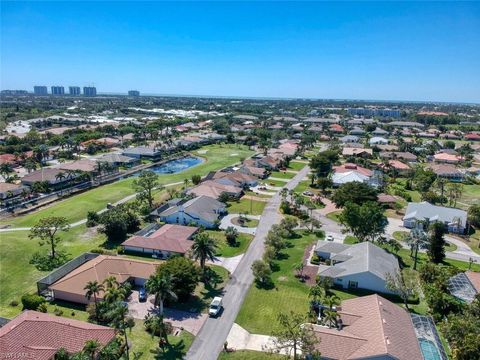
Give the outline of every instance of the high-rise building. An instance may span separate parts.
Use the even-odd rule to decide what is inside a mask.
[[[51,94],[54,95],[63,95],[65,94],[63,86],[51,86]]]
[[[131,96],[136,97],[140,96],[140,92],[136,90],[132,90],[128,91],[128,96]]]
[[[34,94],[37,95],[48,95],[48,93],[47,86],[34,86]]]
[[[97,94],[96,87],[83,87],[83,95],[86,96],[96,96]]]
[[[70,86],[69,89],[69,95],[73,96],[77,96],[81,94],[81,90],[79,86]]]

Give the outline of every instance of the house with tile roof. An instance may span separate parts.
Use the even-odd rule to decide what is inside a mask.
[[[437,176],[448,180],[454,182],[460,182],[464,181],[465,177],[464,173],[461,172],[456,166],[449,164],[430,164],[425,167],[426,168],[432,170]]]
[[[48,289],[56,300],[60,300],[87,305],[90,301],[85,296],[85,292],[84,288],[89,281],[94,281],[103,282],[106,278],[111,276],[115,277],[118,283],[122,284],[128,282],[136,285],[143,286],[145,282],[155,271],[158,264],[150,261],[143,261],[117,256],[113,256],[99,255],[74,269],[49,286]],[[102,299],[105,293],[101,292],[97,296],[98,299]]]
[[[197,196],[206,196],[210,197],[214,199],[218,199],[222,194],[226,194],[230,197],[235,198],[240,198],[243,193],[243,188],[239,186],[226,184],[215,180],[206,180],[186,191],[187,194]]]
[[[158,224],[154,224],[154,226],[150,226],[142,230],[122,243],[121,245],[125,251],[130,252],[152,255],[158,258],[167,258],[173,255],[183,255],[189,251],[193,244],[193,236],[198,231],[197,227],[177,225],[175,224],[166,224],[158,228]]]
[[[22,313],[10,321],[0,328],[0,351],[1,357],[7,359],[11,353],[11,358],[18,358],[40,360],[54,360],[57,352],[62,348],[66,350],[68,354],[72,355],[81,351],[88,340],[97,340],[102,348],[111,342],[115,338],[116,334],[113,328],[108,327],[52,315],[35,311],[27,310]]]
[[[424,360],[411,317],[405,309],[376,294],[341,301],[341,306],[336,308],[340,326],[336,328],[330,328],[325,326],[313,325],[313,330],[318,342],[314,345],[324,359],[349,360],[388,360]]]
[[[462,161],[464,160],[461,156],[453,154],[450,154],[446,152],[442,152],[433,155],[433,160],[438,163],[442,163],[457,164]]]
[[[326,241],[319,240],[315,249],[316,254],[322,258],[330,260],[330,265],[319,265],[318,274],[321,277],[331,278],[336,285],[346,289],[354,289],[361,288],[381,293],[392,294],[393,292],[386,287],[386,281],[388,273],[392,275],[399,271],[399,267],[397,258],[379,247],[368,241],[352,245],[331,243]]]
[[[159,219],[164,222],[171,224],[176,224],[201,226],[208,229],[216,227],[220,219],[226,212],[226,204],[223,203],[209,196],[199,196],[189,200],[181,199],[175,199],[155,210],[150,214],[154,217]]]

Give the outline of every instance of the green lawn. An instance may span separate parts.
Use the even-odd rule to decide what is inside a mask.
[[[341,214],[342,210],[338,210],[327,214],[326,216],[327,218],[336,222],[339,222],[339,215]]]
[[[358,239],[356,237],[349,235],[347,235],[344,240],[343,243],[346,244],[354,244],[358,243]]]
[[[240,350],[229,353],[221,352],[217,360],[283,360],[288,358],[284,355],[265,353],[267,352],[262,352],[247,350]]]
[[[73,196],[50,206],[30,214],[11,219],[5,220],[0,222],[2,224],[7,224],[13,227],[28,227],[32,226],[41,218],[49,216],[66,216],[70,223],[86,218],[87,211],[98,211],[106,207],[107,203],[113,203],[125,197],[134,193],[132,185],[134,178],[128,178],[90,190],[78,195]],[[237,163],[242,158],[246,158],[254,153],[245,146],[241,145],[228,144],[226,145],[212,145],[206,146],[192,153],[205,159],[205,161],[198,165],[176,174],[164,174],[159,176],[160,182],[164,184],[180,182],[186,178],[190,178],[193,174],[205,175],[209,172]],[[207,153],[203,153],[206,149]]]
[[[41,248],[38,244],[38,240],[32,240],[28,238],[28,232],[25,231],[1,233],[0,238],[0,316],[10,317],[18,314],[21,310],[21,306],[12,307],[8,304],[13,300],[19,301],[22,294],[36,290],[36,281],[49,272],[38,271],[35,267],[29,263],[32,255]],[[95,230],[87,229],[84,225],[73,228],[68,232],[60,234],[62,241],[58,248],[65,250],[73,257],[97,247],[105,241],[105,237],[101,234],[97,234]],[[40,251],[48,251],[44,246]]]
[[[272,192],[272,194],[270,195],[256,193],[252,191],[247,191],[243,193],[246,195],[252,196],[260,198],[269,199],[274,195],[274,191],[266,190],[268,192]]]
[[[405,231],[397,231],[393,233],[393,238],[398,241],[403,242],[405,242],[407,237],[409,233]],[[458,247],[454,244],[447,242],[445,248],[446,251],[450,251],[451,252],[456,250],[457,248]]]
[[[265,183],[271,186],[284,188],[287,183],[288,182],[277,180],[273,180],[269,178],[266,179],[262,181]],[[271,190],[266,190],[269,191]]]
[[[299,281],[295,276],[293,266],[302,260],[305,248],[312,243],[316,242],[319,237],[314,234],[310,234],[304,231],[300,231],[301,237],[290,240],[291,246],[283,251],[283,259],[277,261],[278,268],[273,273],[272,278],[276,288],[270,290],[260,289],[254,284],[251,286],[236,320],[236,322],[247,330],[252,333],[265,334],[271,334],[277,323],[276,317],[280,312],[285,313],[291,311],[306,313],[309,304],[308,295],[308,285]]]
[[[215,272],[215,278],[210,281],[210,283],[206,285],[202,282],[199,283],[196,288],[193,295],[186,303],[175,303],[168,305],[173,308],[193,312],[206,312],[211,301],[216,296],[222,296],[224,287],[228,281],[229,277],[229,272],[225,268],[215,265],[207,265]]]
[[[216,254],[217,256],[230,257],[236,256],[240,254],[245,253],[249,245],[253,238],[253,236],[248,234],[244,234],[240,233],[237,239],[237,246],[230,246],[226,241],[225,235],[224,231],[206,230],[212,238],[216,239],[219,246]]]
[[[227,203],[230,205],[226,208],[230,214],[241,214],[239,213],[254,215],[261,215],[267,203],[263,201],[259,201],[248,199],[243,199],[243,198],[238,201],[234,201]]]
[[[466,210],[467,210],[470,205],[476,204],[480,203],[480,185],[464,185],[463,188],[463,192],[461,197],[457,202],[457,206]]]
[[[135,325],[130,332],[126,333],[132,343],[132,348],[130,351],[131,358],[135,358],[141,360],[147,360],[169,359],[167,360],[181,359],[185,356],[194,339],[194,336],[185,330],[181,332],[179,336],[168,335],[168,338],[170,345],[165,353],[162,353],[158,346],[158,337],[153,337],[144,329],[143,321],[139,320],[135,320]],[[133,357],[135,353],[139,354],[139,357]]]
[[[290,161],[288,168],[292,170],[298,171],[304,168],[307,164],[305,163],[292,160],[293,161]]]
[[[275,171],[270,174],[270,177],[285,179],[292,179],[296,174],[288,172],[279,171]]]

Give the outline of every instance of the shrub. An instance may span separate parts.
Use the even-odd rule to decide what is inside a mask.
[[[22,304],[24,310],[37,310],[41,304],[45,303],[46,300],[43,297],[36,294],[24,294],[21,299]]]
[[[38,306],[37,311],[44,313],[47,313],[48,311],[48,309],[46,303],[42,303]]]
[[[12,307],[15,307],[19,305],[19,302],[17,300],[13,300],[8,304]]]
[[[62,316],[63,314],[63,310],[60,309],[56,307],[55,308],[53,312],[56,316]]]
[[[87,215],[87,219],[86,226],[89,227],[93,227],[97,225],[99,221],[99,215],[94,211],[88,211]]]

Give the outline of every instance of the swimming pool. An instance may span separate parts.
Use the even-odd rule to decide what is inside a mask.
[[[440,360],[442,359],[437,348],[433,342],[429,340],[425,339],[419,339],[419,342],[422,353],[425,360]]]
[[[150,168],[150,170],[158,174],[171,174],[180,172],[199,164],[203,162],[201,158],[191,156],[169,161],[160,165],[155,166]]]

